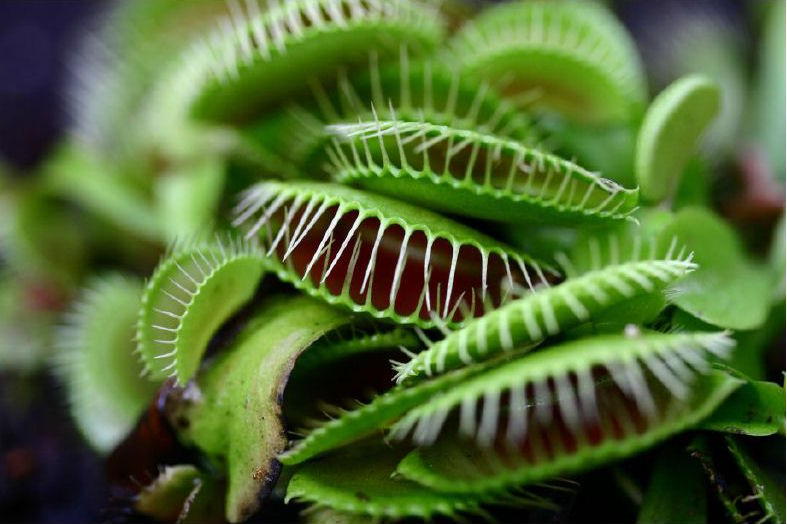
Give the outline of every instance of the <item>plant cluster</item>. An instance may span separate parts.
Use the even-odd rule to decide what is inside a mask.
[[[784,220],[781,206],[763,212],[774,237],[742,242],[714,188],[728,187],[736,151],[728,142],[710,140],[726,95],[727,81],[701,69],[686,71],[653,97],[634,41],[610,8],[592,1],[522,0],[483,7],[428,0],[283,0],[236,2],[139,0],[113,9],[95,42],[83,50],[82,79],[74,83],[75,131],[30,181],[3,183],[2,346],[3,367],[33,366],[42,353],[64,383],[74,421],[84,437],[106,460],[137,516],[180,522],[267,520],[292,505],[306,522],[364,523],[409,520],[567,521],[594,517],[570,512],[590,484],[603,482],[606,505],[619,500],[639,522],[785,522],[783,457],[785,401],[778,344],[784,314]],[[780,130],[754,109],[744,138],[763,150],[764,177],[783,192],[783,143],[758,139]],[[784,35],[784,4],[774,3],[765,25],[762,68],[780,48],[769,41]],[[757,87],[765,98],[774,75],[763,73]],[[755,202],[742,191],[735,194],[738,211]]]

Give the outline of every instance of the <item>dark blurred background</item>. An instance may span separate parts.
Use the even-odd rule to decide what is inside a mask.
[[[108,500],[100,461],[84,444],[70,422],[61,390],[50,375],[32,377],[7,373],[0,374],[0,522],[26,522],[59,523],[104,521]],[[86,24],[107,2],[95,0],[1,0],[0,5],[0,162],[21,174],[35,166],[62,134],[68,123],[64,90],[69,74],[68,59]]]
[[[60,134],[66,123],[64,89],[68,76],[68,58],[86,23],[99,10],[108,3],[104,0],[1,0],[0,5],[0,159],[20,169],[33,167]]]

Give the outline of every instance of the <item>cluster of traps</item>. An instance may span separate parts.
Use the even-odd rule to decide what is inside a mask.
[[[718,88],[708,78],[684,78],[648,105],[647,82],[632,39],[612,12],[601,4],[572,0],[522,0],[486,7],[474,15],[451,3],[426,0],[230,0],[224,16],[188,41],[133,106],[131,154],[156,171],[145,190],[168,202],[162,212],[210,233],[170,244],[146,284],[122,277],[98,281],[77,307],[64,334],[63,363],[80,428],[103,453],[146,443],[145,419],[133,425],[151,402],[189,464],[170,465],[138,496],[138,512],[197,521],[217,506],[220,519],[238,523],[268,509],[274,500],[308,505],[304,519],[362,522],[442,518],[494,517],[503,510],[548,511],[560,506],[541,488],[575,486],[559,479],[632,457],[746,403],[734,397],[753,383],[729,367],[734,340],[727,309],[705,297],[750,269],[742,258],[718,256],[703,232],[727,232],[709,212],[678,216],[671,211],[680,179],[718,105]],[[627,178],[601,170],[610,155],[601,136],[611,129],[625,135]],[[160,228],[182,238],[176,223]]]

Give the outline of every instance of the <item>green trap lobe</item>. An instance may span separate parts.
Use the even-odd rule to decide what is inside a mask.
[[[197,370],[209,341],[223,323],[253,296],[266,267],[264,257],[250,245],[232,240],[226,243],[220,239],[214,244],[174,245],[171,253],[158,267],[151,278],[144,293],[137,323],[137,350],[152,378],[157,379],[173,376],[181,383],[188,381]]]
[[[699,75],[693,75],[677,80],[658,95],[648,109],[637,139],[635,159],[635,174],[642,191],[643,198],[653,202],[658,202],[666,198],[673,196],[678,187],[682,173],[695,150],[698,140],[717,114],[720,106],[720,93],[718,85],[710,79]]]
[[[332,164],[329,168],[333,176],[342,182],[356,184],[374,191],[417,203],[430,208],[465,216],[507,222],[571,223],[623,219],[637,208],[638,190],[627,189],[560,157],[517,142],[479,131],[421,122],[401,120],[392,112],[389,119],[378,119],[328,126],[336,141],[329,151]]]
[[[185,442],[195,445],[216,462],[225,465],[228,477],[228,485],[225,515],[232,523],[244,520],[257,510],[261,500],[273,489],[281,467],[276,458],[287,444],[282,411],[284,391],[298,356],[325,333],[347,324],[350,316],[306,297],[283,298],[279,297],[266,302],[228,350],[220,355],[197,379],[195,385],[188,387],[170,415]]]

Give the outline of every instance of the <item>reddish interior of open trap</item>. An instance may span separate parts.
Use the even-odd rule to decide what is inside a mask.
[[[583,410],[579,401],[576,375],[570,373],[568,378],[578,407],[578,425],[571,427],[557,400],[557,389],[554,380],[550,378],[547,382],[550,399],[538,399],[548,416],[539,419],[539,409],[533,403],[536,396],[535,389],[531,383],[525,388],[528,405],[526,410],[527,426],[526,434],[513,441],[507,433],[511,408],[511,392],[507,391],[501,395],[501,408],[494,446],[500,457],[506,457],[518,463],[522,460],[529,464],[551,461],[559,456],[574,454],[581,448],[595,447],[612,440],[621,441],[628,437],[646,432],[655,424],[660,423],[667,414],[673,398],[657,380],[645,372],[645,380],[656,409],[656,417],[650,420],[638,406],[635,400],[624,392],[605,370],[598,368],[593,371],[595,398],[595,409],[589,412]],[[484,399],[479,398],[476,408],[476,427],[480,426]],[[451,433],[451,428],[443,428],[444,432]]]
[[[454,246],[445,238],[435,238],[429,247],[425,232],[415,231],[410,235],[404,248],[405,232],[400,225],[389,225],[384,231],[375,253],[374,247],[380,225],[379,218],[365,218],[347,240],[358,217],[358,211],[345,212],[338,220],[330,236],[328,232],[339,209],[335,206],[326,211],[308,230],[286,261],[298,276],[303,277],[310,265],[308,278],[318,286],[331,265],[335,264],[323,285],[333,296],[348,295],[355,304],[371,303],[376,310],[386,310],[392,306],[395,313],[402,316],[417,314],[424,320],[436,314],[444,320],[459,321],[468,315],[481,316],[485,308],[482,300],[483,276],[481,251],[473,245],[459,246],[453,266]],[[488,257],[487,278],[487,307],[499,306],[511,281],[523,287],[528,285],[521,267],[511,260],[507,270],[505,258],[492,252]],[[312,217],[304,217],[302,209],[288,215],[284,206],[272,217],[268,245],[273,240],[281,227],[287,227],[288,231],[277,244],[275,250],[280,260],[284,257],[290,237],[300,223],[309,224]],[[427,269],[429,280],[425,287],[425,259],[428,251],[430,257]],[[535,284],[536,272],[531,268],[525,268]],[[368,286],[362,290],[367,270],[369,274]],[[394,281],[398,266],[400,275],[398,285]],[[337,252],[347,243],[336,262]]]

